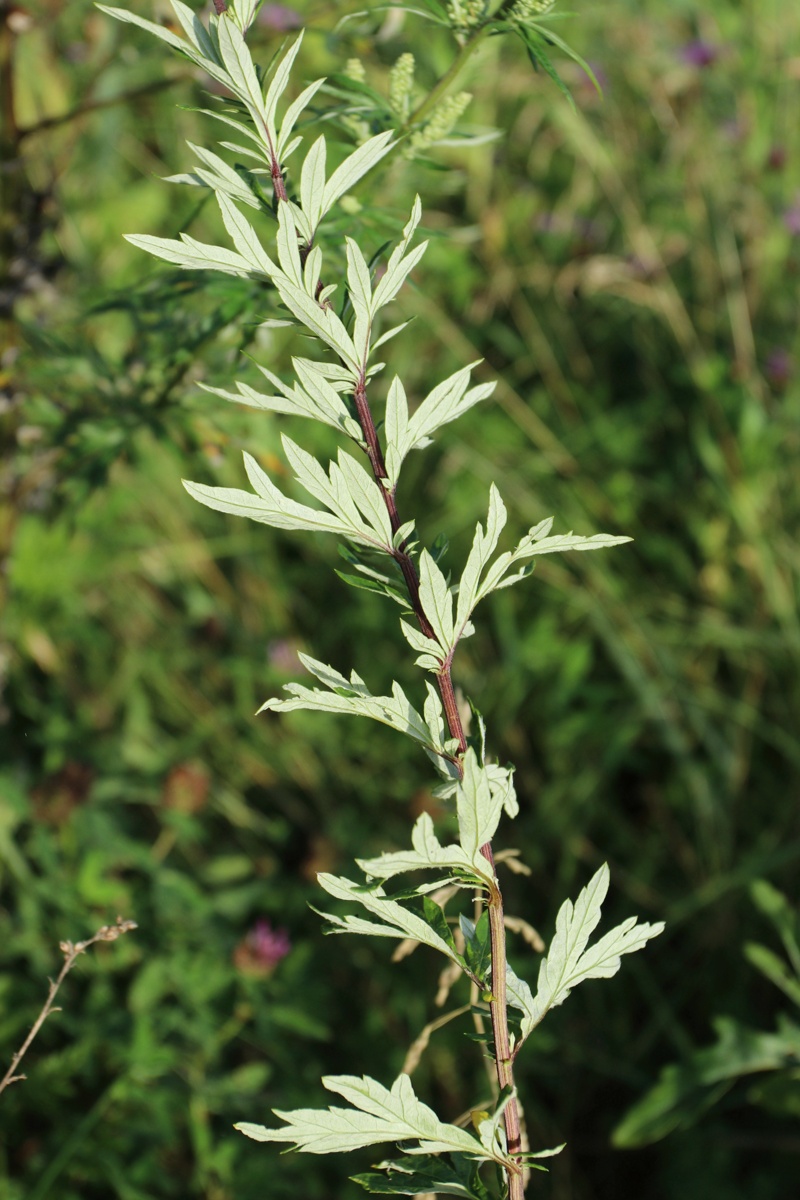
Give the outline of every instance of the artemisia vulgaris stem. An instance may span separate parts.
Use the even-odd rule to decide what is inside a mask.
[[[491,989],[490,1014],[494,1040],[496,1076],[500,1090],[514,1087],[513,1066],[507,1016],[506,985],[506,949],[503,900],[495,869],[491,843],[487,843],[480,850],[491,866],[494,878],[488,901],[491,953]],[[401,528],[394,489],[386,486],[387,473],[383,453],[366,393],[366,371],[362,368],[353,395],[358,419],[374,478],[386,505],[393,535]],[[458,742],[458,754],[452,761],[462,775],[461,759],[468,748],[451,675],[451,657],[449,653],[436,677],[451,738]],[[415,563],[403,542],[391,551],[405,581],[411,605],[423,634],[435,641],[435,633],[422,607],[419,592],[419,578]],[[522,1148],[517,1099],[513,1096],[505,1108],[504,1119],[508,1153],[517,1160]],[[509,1200],[525,1200],[522,1168],[520,1164],[507,1170]],[[288,199],[280,165],[273,157],[272,180],[277,201]]]

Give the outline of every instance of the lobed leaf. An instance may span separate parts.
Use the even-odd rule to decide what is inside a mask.
[[[237,1129],[255,1140],[291,1142],[297,1149],[310,1153],[321,1154],[352,1150],[388,1142],[418,1142],[415,1152],[431,1154],[457,1152],[481,1160],[493,1159],[501,1164],[506,1161],[500,1154],[490,1156],[473,1136],[458,1127],[441,1122],[433,1111],[416,1097],[409,1077],[402,1074],[388,1090],[370,1077],[328,1076],[321,1080],[326,1089],[342,1096],[352,1107],[348,1109],[330,1107],[326,1110],[303,1109],[290,1111],[272,1110],[287,1124],[282,1128],[270,1129],[247,1122],[236,1124]]]
[[[463,774],[456,787],[459,839],[461,846],[474,865],[484,856],[480,854],[481,847],[490,842],[497,828],[503,806],[502,797],[491,788],[486,769],[480,765],[474,749],[470,747],[462,760]]]
[[[286,684],[283,690],[289,693],[290,699],[272,698],[266,701],[258,711],[284,712],[305,709],[368,717],[396,729],[436,754],[444,754],[444,747],[440,744],[424,719],[412,706],[399,684],[393,683],[391,696],[374,696],[359,677],[353,672],[349,680],[331,667],[301,653],[301,663],[329,690],[323,691],[295,683]]]
[[[464,959],[455,949],[451,938],[441,936],[425,918],[411,911],[399,902],[388,897],[380,886],[366,891],[363,885],[325,873],[319,873],[318,882],[328,893],[339,899],[353,901],[362,905],[369,913],[378,918],[379,923],[367,921],[363,918],[351,915],[342,918],[326,913],[321,914],[334,927],[330,932],[365,934],[405,940],[409,938],[437,950],[466,971],[467,967]]]
[[[580,893],[574,904],[568,899],[560,908],[556,921],[556,931],[546,956],[540,964],[536,994],[509,969],[508,982],[509,1002],[523,1011],[522,1040],[526,1038],[549,1010],[561,1004],[575,986],[587,978],[611,978],[620,968],[622,955],[639,950],[652,938],[660,934],[664,928],[663,922],[637,924],[635,916],[624,922],[587,949],[587,944],[600,919],[602,903],[607,893],[609,882],[608,865],[604,864]]]
[[[469,878],[472,886],[485,886],[491,883],[492,873],[485,858],[480,868],[461,847],[456,845],[442,846],[436,837],[432,819],[428,813],[423,813],[415,823],[412,833],[412,849],[404,851],[385,853],[374,859],[356,859],[358,864],[368,877],[387,880],[407,871],[434,869],[438,871],[456,871],[465,873]]]

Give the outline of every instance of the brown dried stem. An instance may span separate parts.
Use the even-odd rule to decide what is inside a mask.
[[[115,941],[120,935],[137,928],[136,922],[118,917],[115,925],[102,927],[89,939],[75,943],[64,941],[59,944],[64,957],[64,962],[57,978],[50,981],[49,992],[44,1004],[20,1049],[14,1055],[10,1066],[0,1083],[0,1094],[12,1084],[26,1079],[25,1074],[15,1074],[21,1061],[46,1020],[51,1013],[62,1011],[54,1006],[54,1000],[63,981],[76,962],[77,958],[95,943]]]

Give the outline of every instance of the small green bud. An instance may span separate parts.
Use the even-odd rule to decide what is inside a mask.
[[[356,57],[348,58],[345,68],[345,75],[354,82],[363,83],[366,81],[366,74],[364,66],[361,60]]]

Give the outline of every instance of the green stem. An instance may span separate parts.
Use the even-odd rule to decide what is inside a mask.
[[[475,31],[468,41],[462,46],[447,71],[433,88],[426,98],[408,118],[399,132],[406,132],[421,122],[424,118],[439,102],[455,81],[469,59],[488,35],[491,26],[486,25]]]

